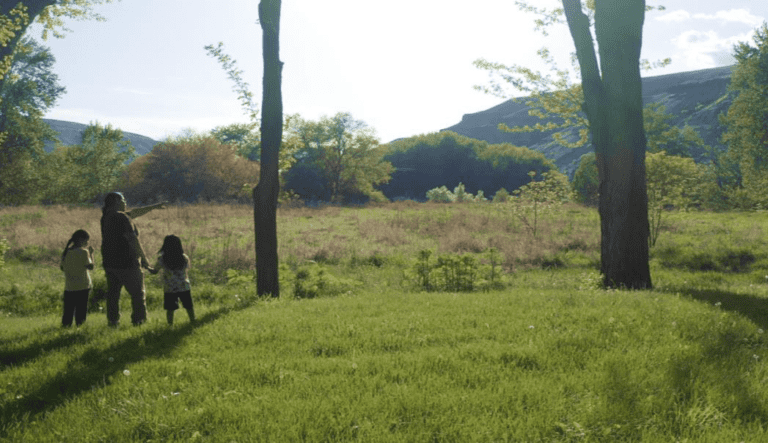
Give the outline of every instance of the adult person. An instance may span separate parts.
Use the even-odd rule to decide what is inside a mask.
[[[101,252],[108,288],[106,296],[107,318],[109,326],[115,327],[119,325],[120,317],[119,300],[122,287],[125,287],[131,298],[132,310],[131,320],[134,326],[142,325],[147,319],[146,296],[142,268],[149,268],[149,264],[139,239],[139,232],[132,219],[143,215],[155,209],[164,208],[164,203],[147,206],[126,211],[127,204],[123,195],[118,192],[111,192],[106,197],[102,211],[101,224],[102,241]]]

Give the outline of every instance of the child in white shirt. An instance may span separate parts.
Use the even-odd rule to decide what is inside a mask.
[[[169,325],[173,324],[174,311],[178,309],[180,300],[188,315],[191,322],[195,322],[195,315],[191,295],[191,288],[188,273],[190,262],[189,257],[184,253],[180,238],[174,235],[169,235],[164,238],[163,245],[159,251],[158,261],[154,268],[149,271],[154,274],[163,271],[164,297],[164,308],[167,312],[167,321]]]

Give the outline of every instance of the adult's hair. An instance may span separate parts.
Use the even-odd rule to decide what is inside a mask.
[[[111,192],[106,195],[104,202],[104,205],[101,212],[106,213],[110,209],[114,207],[119,201],[124,200],[123,194],[119,192]]]
[[[71,249],[69,245],[73,245],[77,242],[82,241],[86,241],[90,239],[90,236],[88,232],[82,229],[75,231],[67,243],[63,251],[62,256],[62,260],[64,260],[68,251]]]
[[[171,270],[179,270],[185,268],[186,262],[180,238],[174,235],[169,235],[164,238],[162,247],[159,251],[162,255],[163,262],[166,267]]]

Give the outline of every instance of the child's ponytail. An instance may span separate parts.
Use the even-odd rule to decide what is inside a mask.
[[[61,260],[63,261],[66,257],[67,253],[70,249],[70,245],[74,245],[77,241],[86,241],[90,239],[90,234],[86,231],[81,229],[74,232],[72,236],[68,241],[63,251]]]

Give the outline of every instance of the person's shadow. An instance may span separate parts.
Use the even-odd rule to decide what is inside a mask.
[[[122,371],[130,365],[148,359],[164,357],[180,344],[183,339],[197,328],[214,321],[234,308],[221,308],[204,314],[193,323],[188,323],[169,329],[162,328],[149,330],[118,343],[106,349],[89,349],[69,365],[73,370],[63,371],[23,397],[15,399],[3,405],[0,411],[0,422],[11,423],[15,418],[23,416],[28,420],[52,410],[78,395],[95,387],[103,385],[113,375]],[[71,338],[79,334],[65,334],[48,341],[38,342],[25,348],[7,351],[3,351],[0,355],[5,369],[12,364],[17,366],[37,358],[47,350],[67,347],[86,340],[86,335],[72,343]],[[251,305],[245,304],[235,309],[242,309]],[[0,432],[0,441],[4,436]]]

